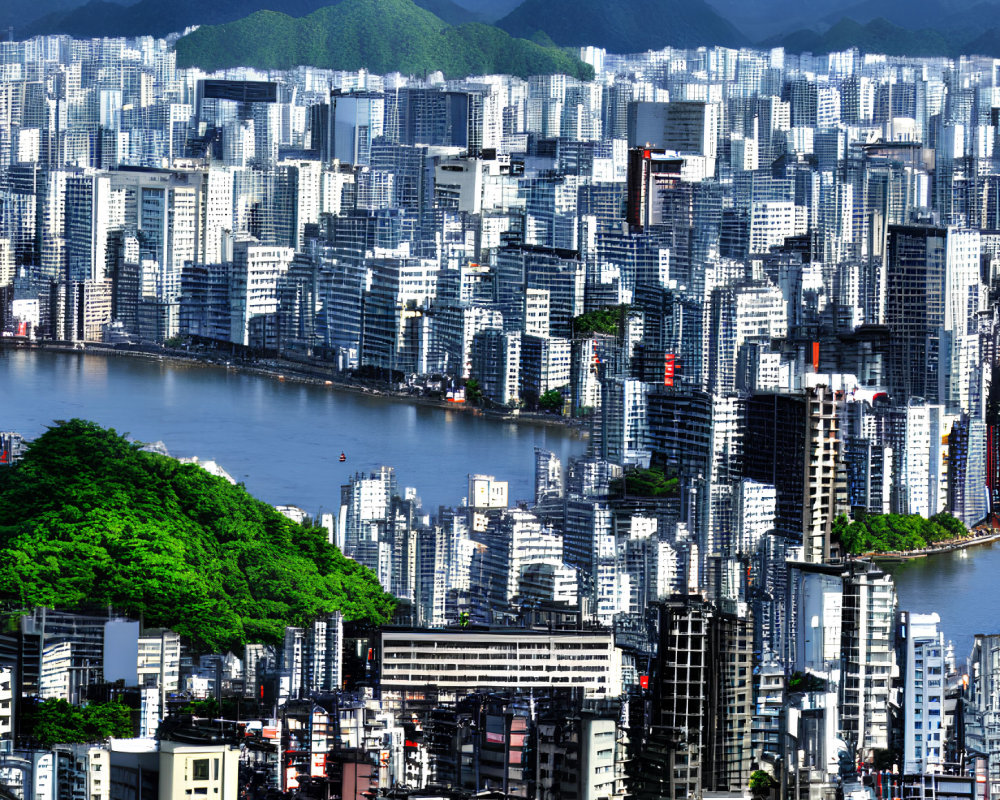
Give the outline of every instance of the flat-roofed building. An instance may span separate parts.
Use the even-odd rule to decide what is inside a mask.
[[[587,697],[617,697],[622,689],[621,652],[615,645],[612,632],[538,632],[522,630],[514,632],[491,629],[457,631],[398,629],[387,628],[381,632],[381,687],[384,692],[403,692],[433,687],[440,691],[461,695],[486,690],[516,687],[520,691],[535,689],[583,689]]]

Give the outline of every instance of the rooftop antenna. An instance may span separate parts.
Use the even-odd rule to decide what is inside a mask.
[[[14,31],[14,27],[11,25],[12,26],[8,26],[8,42],[12,44],[14,40],[13,35]]]

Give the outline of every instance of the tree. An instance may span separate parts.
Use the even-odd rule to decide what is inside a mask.
[[[483,393],[480,385],[477,379],[473,378],[469,378],[465,384],[465,391],[466,401],[471,404],[477,405],[481,404],[483,397]]]
[[[539,407],[544,411],[550,413],[560,413],[563,406],[563,398],[562,393],[558,390],[553,389],[546,392],[541,395],[538,402]]]
[[[832,533],[841,543],[846,551],[853,554],[890,552],[922,549],[939,542],[967,537],[970,533],[962,522],[946,512],[942,512],[926,520],[918,515],[878,514],[867,513],[852,522],[842,514],[833,522]]]
[[[624,321],[629,307],[625,304],[617,306],[610,306],[585,313],[574,318],[573,323],[573,331],[576,336],[588,336],[594,333],[610,335],[620,335],[624,326]]]
[[[129,708],[120,702],[102,703],[92,703],[86,706],[73,705],[62,699],[50,699],[25,706],[23,714],[26,735],[35,743],[45,747],[63,743],[83,743],[103,740],[109,738],[127,738],[132,736],[133,732]]]
[[[766,772],[762,770],[755,770],[750,777],[748,787],[754,798],[762,798],[768,795],[772,787],[776,785],[772,777]]]
[[[620,494],[623,490],[627,495],[642,497],[676,497],[679,492],[679,481],[677,477],[668,477],[661,467],[652,467],[648,469],[635,468],[626,472],[623,478],[612,481],[611,489],[613,494]]]
[[[825,691],[826,683],[820,678],[812,674],[796,671],[790,676],[788,684],[789,693]]]

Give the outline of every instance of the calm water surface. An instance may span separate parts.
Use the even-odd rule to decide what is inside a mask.
[[[937,555],[892,566],[890,570],[895,580],[900,608],[917,613],[938,612],[945,640],[954,641],[956,657],[960,662],[968,657],[975,633],[1000,633],[1000,541]]]
[[[586,442],[562,428],[509,424],[442,409],[411,406],[399,401],[291,383],[199,365],[161,364],[136,358],[23,351],[0,351],[0,430],[15,430],[32,438],[57,419],[85,418],[143,441],[162,441],[173,455],[215,459],[253,494],[272,504],[293,503],[312,513],[339,509],[340,487],[353,473],[387,465],[395,467],[400,486],[415,486],[428,512],[441,505],[457,504],[466,493],[466,475],[478,471],[510,482],[511,500],[533,498],[534,447],[549,448],[565,460],[585,452]],[[338,461],[341,451],[347,454],[346,464]]]

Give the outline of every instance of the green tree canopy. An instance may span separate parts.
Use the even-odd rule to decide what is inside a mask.
[[[144,618],[146,625],[173,628],[200,651],[226,651],[254,641],[279,642],[286,625],[303,625],[322,613],[340,610],[346,618],[385,622],[391,615],[395,600],[382,590],[373,574],[328,543],[325,530],[297,525],[242,489],[193,465],[144,451],[113,431],[83,420],[70,420],[48,430],[31,445],[22,463],[0,472],[0,601],[19,609],[39,606],[77,610],[113,607],[122,612]]]
[[[562,410],[563,404],[563,398],[562,394],[559,390],[553,389],[544,393],[539,397],[538,404],[540,408],[544,411],[552,413],[558,413]]]
[[[755,770],[750,777],[748,787],[754,797],[762,797],[768,794],[772,786],[776,785],[772,777],[766,772],[762,770]]]
[[[918,515],[868,514],[852,522],[843,514],[833,522],[833,534],[841,543],[847,552],[853,554],[896,552],[921,549],[940,542],[969,536],[969,532],[961,521],[946,512],[942,512],[926,519]]]
[[[474,378],[469,378],[465,384],[465,395],[467,403],[477,405],[483,401],[483,394],[482,389],[478,380]]]
[[[613,335],[619,335],[622,329],[623,323],[628,310],[627,304],[617,306],[610,306],[581,314],[573,319],[573,333],[578,336],[587,336],[594,333]]]
[[[33,742],[44,747],[49,747],[55,744],[95,742],[112,737],[127,738],[133,736],[133,731],[129,708],[120,702],[102,703],[91,703],[85,706],[75,706],[62,699],[49,699],[44,701],[28,702],[23,711],[25,735]]]
[[[675,477],[668,477],[663,468],[654,466],[648,469],[635,468],[626,472],[623,478],[612,481],[610,489],[613,496],[624,493],[630,496],[658,498],[675,497],[679,494],[679,480]]]

